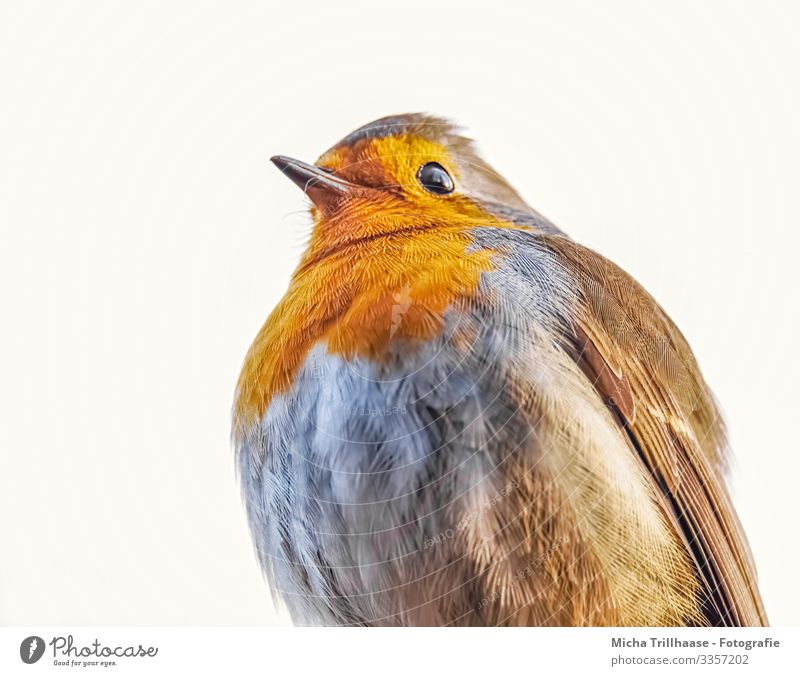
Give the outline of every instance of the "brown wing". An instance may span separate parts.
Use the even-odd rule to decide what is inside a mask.
[[[657,302],[628,274],[600,255],[565,238],[545,236],[541,239],[576,277],[579,305],[573,339],[577,361],[615,412],[664,499],[671,522],[691,554],[704,595],[701,607],[709,624],[727,626],[760,626],[768,623],[756,583],[756,575],[746,540],[726,489],[723,477],[726,444],[724,427],[718,411],[687,342]]]

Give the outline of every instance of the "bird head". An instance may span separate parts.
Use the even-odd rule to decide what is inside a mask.
[[[283,156],[276,156],[271,159],[281,171],[301,188],[312,202],[312,212],[320,237],[340,244],[351,238],[373,237],[412,228],[429,227],[437,222],[453,223],[465,219],[484,217],[493,203],[526,211],[531,210],[509,183],[478,155],[471,140],[461,135],[458,127],[446,120],[421,114],[407,114],[381,118],[352,132],[323,154],[313,165]]]

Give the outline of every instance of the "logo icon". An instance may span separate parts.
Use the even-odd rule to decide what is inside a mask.
[[[24,639],[20,645],[20,657],[25,664],[32,664],[38,661],[43,656],[45,649],[45,642],[40,636],[31,636]]]
[[[393,304],[391,310],[391,321],[389,338],[392,338],[399,328],[403,317],[411,306],[412,302],[410,294],[410,287],[407,285],[397,292],[393,294]]]

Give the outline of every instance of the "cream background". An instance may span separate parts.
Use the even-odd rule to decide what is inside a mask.
[[[788,2],[613,2],[459,3],[429,2],[130,3],[102,2],[3,3],[0,9],[0,290],[4,322],[0,337],[0,624],[268,624],[286,621],[273,610],[252,554],[234,479],[227,423],[234,384],[244,351],[286,284],[308,231],[302,195],[266,161],[275,152],[311,160],[348,131],[384,114],[421,110],[452,116],[468,126],[487,157],[536,207],[577,238],[625,266],[662,302],[688,337],[727,414],[736,457],[735,494],[759,566],[762,589],[773,624],[797,624],[798,385],[798,160],[800,156],[798,6]]]

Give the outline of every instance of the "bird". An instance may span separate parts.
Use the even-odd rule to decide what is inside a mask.
[[[298,625],[375,626],[767,626],[753,559],[726,485],[729,456],[724,420],[687,341],[665,311],[634,278],[604,256],[577,242],[537,211],[480,156],[474,142],[450,120],[416,112],[380,118],[347,135],[312,164],[280,155],[270,159],[308,197],[312,224],[308,242],[285,292],[248,349],[236,387],[231,433],[237,472],[256,555],[275,599]]]

